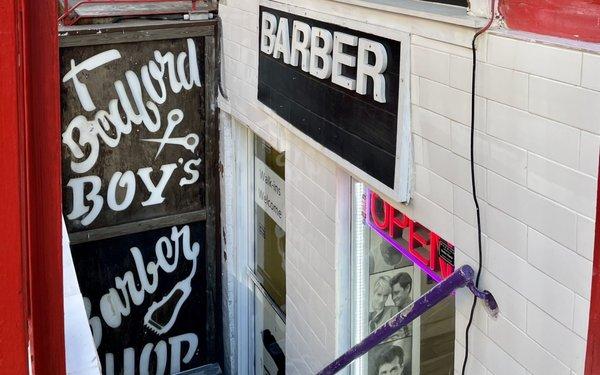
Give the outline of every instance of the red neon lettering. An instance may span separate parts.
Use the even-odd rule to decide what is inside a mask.
[[[370,214],[371,222],[379,229],[386,232],[392,238],[397,238],[396,234],[407,228],[409,229],[408,250],[415,258],[417,263],[422,267],[427,267],[445,279],[454,271],[454,267],[438,255],[441,239],[438,235],[411,219],[406,215],[397,210],[385,201],[374,192],[370,192]],[[428,250],[428,257],[421,254],[418,248],[424,248]],[[423,230],[428,231],[426,235],[419,234],[418,230]]]
[[[429,268],[434,271],[438,272],[438,256],[439,236],[435,233],[431,231],[430,232],[430,249]]]
[[[439,273],[444,279],[450,275],[454,270],[454,266],[446,262],[443,258],[439,257],[438,262],[440,272]],[[435,248],[438,250],[439,246]],[[447,244],[451,246],[453,245]]]
[[[389,205],[384,201],[376,194],[371,191],[370,208],[372,222],[381,230],[386,230],[388,224],[389,218],[388,220],[389,214],[389,208],[388,210]],[[377,210],[377,203],[383,205],[383,219],[380,219]]]
[[[420,226],[419,224],[414,221],[409,219],[409,252],[415,256],[423,265],[428,266],[429,264],[429,259],[424,257],[416,250],[415,245],[416,241],[419,245],[416,247],[425,246],[430,242],[417,233],[416,228]]]
[[[442,259],[440,259],[440,263],[439,261],[440,267],[441,275],[444,279],[448,277],[454,271],[454,267],[451,265],[447,263]]]
[[[391,219],[389,223],[388,229],[388,233],[392,238],[396,238],[396,229],[398,229],[401,233],[403,229],[408,228],[409,224],[409,219],[407,216],[393,208],[392,206],[388,205],[390,209],[390,215]],[[397,212],[402,216],[396,217]]]

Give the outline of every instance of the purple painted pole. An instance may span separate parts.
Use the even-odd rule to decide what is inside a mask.
[[[467,286],[479,298],[483,299],[488,309],[494,315],[497,311],[498,306],[492,295],[487,291],[480,291],[473,285],[474,273],[473,269],[467,265],[463,265],[454,272],[447,278],[439,283],[418,299],[398,313],[393,317],[339,357],[320,371],[317,375],[332,375],[341,370],[354,360],[366,353],[374,347],[388,338],[402,328],[410,323],[425,312],[451,294],[457,289]]]

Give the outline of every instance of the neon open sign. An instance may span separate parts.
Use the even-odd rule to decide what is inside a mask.
[[[412,261],[432,278],[438,282],[450,275],[454,269],[454,247],[434,233],[396,209],[372,191],[367,191],[367,222],[370,227],[392,246]]]

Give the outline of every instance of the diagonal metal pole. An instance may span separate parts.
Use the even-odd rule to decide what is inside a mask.
[[[469,288],[478,298],[482,299],[491,315],[495,316],[498,311],[498,306],[494,298],[490,292],[477,289],[474,284],[474,271],[469,265],[464,265],[459,268],[447,278],[439,283],[430,290],[394,316],[385,323],[370,334],[320,371],[317,375],[332,375],[337,373],[357,358],[366,353],[374,347],[385,340],[410,323],[418,317],[450,295],[456,290],[465,286]]]

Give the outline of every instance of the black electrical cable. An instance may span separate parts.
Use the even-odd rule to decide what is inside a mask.
[[[475,116],[476,86],[476,69],[477,65],[476,52],[476,41],[479,36],[489,29],[494,19],[495,11],[495,6],[496,0],[492,0],[492,14],[487,24],[482,28],[476,32],[472,40],[472,59],[473,57],[472,70],[471,101],[471,118],[470,141],[470,168],[471,176],[472,196],[476,211],[478,252],[478,257],[477,272],[474,286],[479,287],[479,283],[482,270],[482,236],[480,212],[479,204],[477,196],[475,178],[474,144],[475,132]],[[465,375],[466,367],[469,354],[469,333],[473,320],[477,302],[477,298],[474,294],[468,322],[465,331],[465,353],[463,361],[461,374]]]

